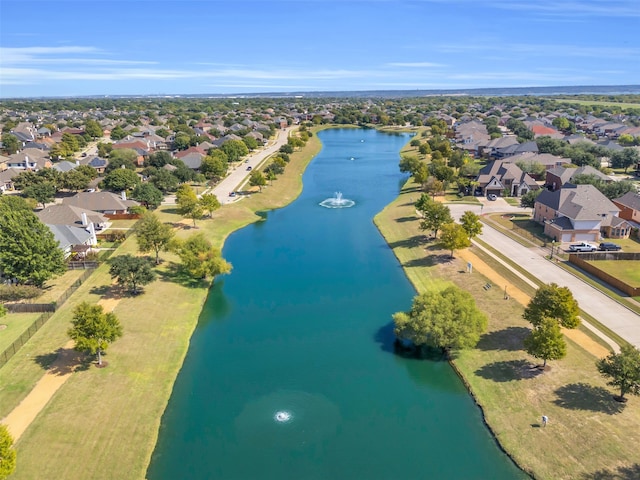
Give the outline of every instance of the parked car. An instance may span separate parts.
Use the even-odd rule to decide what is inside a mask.
[[[569,247],[569,251],[572,252],[593,252],[597,250],[596,246],[588,242],[579,242],[581,243],[571,244]]]
[[[623,248],[621,246],[611,242],[601,242],[598,249],[602,251],[619,251]]]
[[[253,170],[252,169],[252,167],[251,166],[247,166],[246,170],[249,171]]]
[[[229,193],[229,197],[234,197],[236,196],[236,192],[234,191],[233,191]]]
[[[498,198],[496,194],[491,194],[487,195],[488,200],[493,201],[497,200],[497,198]]]

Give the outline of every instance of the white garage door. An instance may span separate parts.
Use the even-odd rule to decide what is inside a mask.
[[[568,233],[562,235],[562,242],[571,242],[572,240],[572,234]]]
[[[576,234],[575,237],[575,241],[596,241],[595,234],[588,234],[584,233],[586,234]]]

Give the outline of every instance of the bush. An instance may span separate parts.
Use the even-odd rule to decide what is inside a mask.
[[[43,291],[37,287],[29,285],[12,285],[0,284],[0,302],[13,302],[23,300],[37,298]]]

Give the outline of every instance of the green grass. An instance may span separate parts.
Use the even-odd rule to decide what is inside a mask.
[[[3,325],[7,327],[0,330],[0,352],[2,352],[14,342],[21,334],[27,330],[40,315],[40,313],[10,313],[5,316],[0,318],[0,325]]]
[[[638,261],[630,260],[631,261],[613,260],[599,260],[587,262],[603,271],[634,287],[640,287],[640,269],[638,265]]]
[[[408,184],[398,198],[376,217],[376,224],[402,263],[408,276],[420,292],[452,281],[474,296],[479,307],[489,315],[489,330],[476,349],[461,352],[453,362],[470,388],[496,438],[517,463],[540,479],[581,479],[601,470],[633,465],[640,462],[640,452],[636,446],[640,438],[640,399],[632,398],[623,407],[612,399],[613,390],[607,386],[596,370],[593,356],[569,340],[567,357],[563,360],[551,362],[552,369],[542,374],[533,367],[537,362],[522,350],[522,341],[530,326],[522,319],[523,307],[515,302],[504,302],[502,291],[494,289],[485,291],[482,287],[488,280],[479,274],[467,275],[462,260],[442,261],[442,251],[426,249],[416,222],[410,220],[414,215],[410,207],[413,188]],[[544,429],[538,427],[542,414],[549,416],[549,426]],[[504,270],[492,263],[505,278],[512,279]],[[518,287],[524,282],[514,279]]]
[[[81,276],[85,273],[85,270],[77,269],[79,270],[69,270],[62,275],[51,280],[45,284],[42,295],[32,301],[34,303],[49,303],[56,302],[72,285]]]
[[[172,254],[162,253],[163,264],[157,268],[160,279],[147,286],[143,295],[122,298],[115,311],[123,326],[124,336],[111,345],[105,358],[109,366],[103,369],[90,368],[75,373],[58,391],[17,443],[18,467],[12,479],[53,478],[83,478],[89,475],[92,479],[143,478],[157,439],[160,422],[208,291],[209,283],[190,279],[179,271]],[[56,357],[56,351],[67,342],[66,333],[73,309],[81,300],[95,303],[106,294],[111,283],[107,265],[101,265],[69,300],[0,371],[0,419],[12,410],[30,391]],[[260,193],[216,211],[213,220],[199,221],[197,229],[182,228],[177,233],[183,237],[200,230],[218,246],[234,230],[262,218],[258,212],[286,205],[302,191],[301,174],[309,161],[322,147],[314,134],[303,151],[294,153],[284,175]],[[168,205],[158,212],[163,221],[179,224],[180,220]],[[118,249],[117,254],[135,253],[137,249],[135,238],[131,237]]]
[[[582,105],[588,105],[610,107],[612,106],[619,107],[623,110],[630,109],[635,109],[640,108],[640,104],[636,103],[613,102],[607,101],[583,100],[578,100],[570,98],[553,98],[554,101],[564,103]]]
[[[133,228],[133,227],[138,220],[134,219],[120,219],[118,220],[111,220],[110,222],[111,224],[109,228],[106,232],[110,232],[111,229],[126,229]]]

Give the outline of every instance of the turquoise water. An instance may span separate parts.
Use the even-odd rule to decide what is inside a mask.
[[[515,479],[526,478],[501,451],[483,425],[480,412],[447,362],[405,359],[393,354],[391,314],[409,308],[415,293],[393,254],[371,221],[374,215],[396,197],[405,178],[398,172],[399,150],[410,138],[406,135],[386,135],[373,130],[343,129],[320,132],[324,148],[305,173],[303,194],[289,207],[266,214],[266,220],[238,231],[228,238],[223,254],[235,266],[232,274],[215,281],[162,421],[159,438],[147,475],[150,480],[181,479]],[[324,208],[318,204],[337,193],[356,203],[351,208]]]

